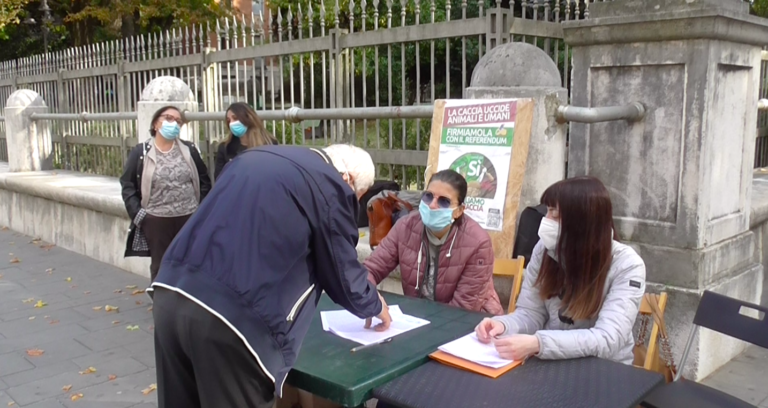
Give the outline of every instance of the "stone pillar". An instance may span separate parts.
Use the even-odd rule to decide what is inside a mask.
[[[558,68],[551,58],[543,51],[537,47],[526,43],[506,43],[492,49],[480,59],[473,72],[470,85],[465,92],[468,99],[493,99],[530,98],[535,101],[535,110],[525,176],[518,216],[525,207],[539,204],[541,195],[547,187],[565,177],[566,146],[565,135],[566,126],[555,123],[555,116],[558,105],[567,103],[567,89],[562,87]]]
[[[676,359],[680,358],[701,293],[707,290],[759,304],[764,274],[754,254],[755,238],[749,230],[750,202],[760,68],[760,49],[768,37],[768,21],[747,15],[747,4],[737,0],[633,0],[590,4],[590,19],[563,24],[566,42],[573,47],[572,105],[588,107],[620,105],[640,100],[647,108],[646,118],[639,123],[611,122],[588,125],[572,123],[570,133],[568,176],[590,175],[600,178],[611,191],[617,235],[635,248],[646,262],[649,291],[667,291],[670,295],[666,315]],[[745,343],[702,329],[695,342],[683,375],[690,379],[702,379],[745,349]]]
[[[525,175],[517,217],[528,206],[539,205],[541,195],[547,187],[565,177],[566,145],[565,133],[566,127],[555,122],[555,116],[559,104],[567,104],[567,89],[562,87],[558,68],[550,57],[538,47],[525,43],[508,43],[494,47],[480,59],[473,72],[470,85],[465,92],[468,99],[502,99],[529,98],[535,100],[535,109]],[[495,279],[494,283],[503,305],[508,304],[512,281],[508,279]],[[512,247],[508,253],[512,255]]]
[[[4,114],[6,123],[7,145],[10,172],[23,172],[47,170],[53,170],[53,152],[49,126],[47,121],[32,121],[29,116],[33,113],[48,113],[49,109],[40,95],[30,89],[21,89],[12,93],[6,103]]]
[[[152,124],[152,118],[158,109],[168,106],[173,106],[182,111],[198,112],[198,104],[194,95],[187,84],[179,78],[171,76],[162,76],[154,79],[143,89],[137,108],[138,139],[140,143],[150,137],[149,130]],[[199,145],[198,122],[192,122],[182,127],[180,135],[180,139],[191,141]]]

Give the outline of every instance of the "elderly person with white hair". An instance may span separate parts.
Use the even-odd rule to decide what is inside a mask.
[[[387,330],[391,321],[387,306],[357,258],[356,245],[359,236],[356,225],[358,200],[374,182],[374,167],[370,155],[362,149],[347,145],[334,145],[323,149],[288,146],[264,146],[246,150],[229,163],[207,198],[185,225],[166,252],[158,275],[152,285],[154,292],[155,341],[159,407],[242,408],[272,407],[275,395],[280,396],[286,377],[297,357],[322,292],[370,325],[372,316],[382,320],[375,330]]]

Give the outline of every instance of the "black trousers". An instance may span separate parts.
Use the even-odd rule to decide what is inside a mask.
[[[151,277],[151,282],[154,282],[159,270],[162,259],[167,249],[175,237],[182,228],[191,215],[187,215],[178,217],[158,217],[147,214],[141,224],[142,229],[146,237],[151,257],[150,273]]]
[[[275,385],[264,373],[241,339],[220,319],[186,297],[173,291],[157,287],[154,294],[155,346],[159,408],[273,408]]]

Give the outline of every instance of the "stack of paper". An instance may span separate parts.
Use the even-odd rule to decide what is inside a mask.
[[[488,344],[481,343],[474,332],[456,340],[441,346],[437,348],[443,352],[480,365],[497,369],[513,363],[513,361],[501,358],[492,343]]]
[[[343,338],[365,345],[376,343],[422,326],[429,324],[427,320],[404,314],[397,305],[389,306],[389,313],[392,318],[392,322],[388,330],[381,332],[373,330],[373,327],[381,321],[374,317],[371,329],[364,329],[365,320],[357,317],[345,310],[333,311],[322,311],[321,316],[323,330],[331,332]]]

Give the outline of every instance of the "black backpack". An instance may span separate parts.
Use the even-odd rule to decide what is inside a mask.
[[[400,191],[400,187],[399,184],[393,181],[385,180],[376,180],[373,185],[368,190],[359,200],[359,207],[360,209],[357,222],[359,228],[369,227],[368,215],[366,210],[370,199],[385,190],[396,191]]]
[[[532,253],[535,246],[539,242],[538,230],[542,219],[546,216],[547,210],[547,206],[542,204],[534,207],[526,207],[521,214],[519,222],[513,250],[513,259],[521,256],[525,256],[525,265],[526,267],[531,258]]]

